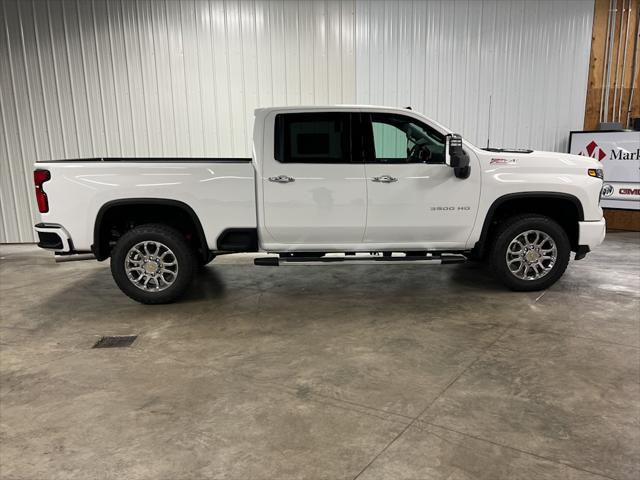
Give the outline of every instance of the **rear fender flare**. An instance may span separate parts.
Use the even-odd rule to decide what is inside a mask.
[[[205,261],[209,255],[209,250],[205,235],[200,221],[197,215],[189,205],[180,201],[167,199],[149,198],[127,198],[110,201],[101,206],[96,216],[94,227],[94,240],[91,249],[97,260],[103,261],[110,256],[108,246],[104,245],[101,239],[102,224],[106,214],[111,208],[129,205],[139,205],[168,206],[179,209],[186,213],[192,221],[196,229],[197,241],[201,251],[199,255]]]

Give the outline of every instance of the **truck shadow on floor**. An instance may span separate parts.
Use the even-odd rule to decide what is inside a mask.
[[[453,295],[461,290],[477,293],[505,292],[506,288],[493,277],[485,265],[476,263],[467,263],[459,265],[433,266],[428,267],[414,266],[405,267],[363,266],[259,267],[240,265],[210,265],[199,272],[187,294],[180,299],[179,303],[186,303],[208,299],[215,300],[227,298],[232,291],[243,290],[256,293],[263,292],[290,293],[299,296],[336,296],[361,294],[369,296],[378,290],[377,295],[392,296],[394,292],[405,294],[415,290],[416,294],[447,290]]]
[[[425,295],[470,294],[474,296],[495,292],[504,292],[505,288],[493,278],[488,270],[481,264],[467,263],[459,265],[424,267],[413,266],[405,267],[371,266],[343,267],[256,267],[248,265],[214,264],[199,270],[186,294],[177,301],[175,305],[198,303],[205,301],[222,302],[232,301],[236,298],[253,294],[272,293],[280,296],[293,295],[297,297],[333,298],[337,301],[347,296],[351,298],[376,296],[389,299],[396,295]],[[97,308],[127,304],[136,305],[134,301],[126,297],[118,288],[111,276],[109,268],[93,270],[65,287],[66,302],[87,308],[91,303]],[[39,304],[50,312],[60,300],[57,295]]]
[[[127,297],[115,284],[108,269],[97,268],[64,282],[65,301],[61,303],[59,294],[42,297],[37,304],[28,306],[28,323],[41,334],[51,334],[63,325],[74,325],[74,329],[94,328],[102,332],[105,324],[138,328],[150,328],[154,325],[175,322],[176,326],[191,325],[195,328],[218,325],[227,328],[256,329],[266,332],[277,332],[317,325],[339,329],[346,322],[358,322],[368,325],[423,325],[436,321],[455,324],[474,325],[499,324],[522,312],[520,307],[512,308],[514,304],[525,304],[531,293],[510,292],[492,278],[487,270],[476,264],[449,265],[440,267],[398,266],[316,267],[289,267],[259,268],[248,265],[214,264],[200,271],[186,295],[176,302],[168,305],[142,305]],[[477,305],[488,304],[491,318]],[[501,306],[511,306],[501,314]]]

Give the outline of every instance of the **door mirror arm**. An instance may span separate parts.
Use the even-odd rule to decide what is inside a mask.
[[[455,177],[463,179],[468,178],[470,174],[470,162],[468,154],[464,150],[462,144],[462,137],[458,134],[448,134],[445,138],[445,163],[454,169]]]

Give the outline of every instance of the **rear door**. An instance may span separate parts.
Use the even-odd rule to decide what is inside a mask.
[[[266,247],[270,243],[286,245],[292,249],[319,248],[324,245],[354,244],[362,242],[366,217],[366,184],[361,153],[353,155],[355,148],[352,141],[352,114],[348,112],[313,112],[291,113],[270,113],[264,125],[274,125],[271,136],[270,129],[265,129],[263,162],[261,171],[263,224],[266,235],[262,235],[262,240]]]

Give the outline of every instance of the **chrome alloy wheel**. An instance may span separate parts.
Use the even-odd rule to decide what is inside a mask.
[[[152,292],[156,292],[164,290],[171,286],[176,280],[178,272],[178,264],[177,259],[172,250],[162,243],[155,241],[146,241],[135,244],[128,252],[124,260],[125,271],[129,279],[134,285],[142,290]]]
[[[516,277],[523,280],[536,280],[541,278],[548,274],[553,268],[556,262],[558,254],[556,244],[552,237],[544,232],[537,230],[528,230],[517,235],[510,243],[506,252],[506,260],[509,271]]]

